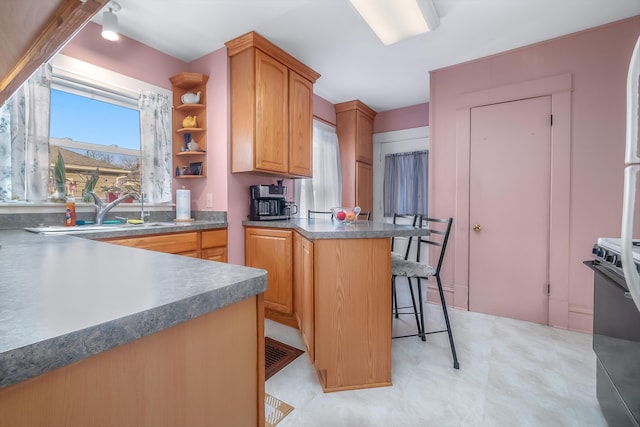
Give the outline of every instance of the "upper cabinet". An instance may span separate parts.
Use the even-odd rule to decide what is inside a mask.
[[[372,191],[373,129],[373,124],[376,112],[360,101],[356,100],[335,104],[336,118],[336,130],[339,142],[342,173],[342,206],[360,206],[363,212],[372,211],[373,203]]]
[[[206,177],[206,151],[207,147],[206,116],[206,86],[209,76],[198,73],[183,72],[171,77],[172,90],[173,94],[172,125],[173,132],[172,139],[173,164],[175,168],[174,177],[182,179],[201,178]]]
[[[313,85],[320,75],[256,33],[250,32],[226,43],[230,60],[231,106],[231,171],[271,174],[284,177],[312,177],[312,129],[313,107]]]

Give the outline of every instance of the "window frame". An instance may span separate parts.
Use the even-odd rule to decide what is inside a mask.
[[[52,69],[52,81],[51,88],[66,91],[82,96],[86,96],[87,90],[78,90],[77,87],[85,86],[90,88],[93,98],[125,107],[139,110],[138,99],[140,91],[150,91],[167,95],[170,99],[172,95],[171,90],[151,84],[89,63],[58,53],[50,62]],[[58,212],[60,203],[49,202],[0,202],[0,213],[24,213],[37,212],[41,213]],[[160,203],[144,203],[145,209],[154,207],[158,210],[165,210],[172,202]],[[140,210],[140,205],[124,206],[130,204],[120,204],[114,210]],[[93,207],[91,203],[83,203],[88,206]],[[84,204],[77,201],[80,206]]]

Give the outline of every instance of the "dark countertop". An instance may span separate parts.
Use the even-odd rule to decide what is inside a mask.
[[[417,228],[410,225],[396,225],[388,223],[369,221],[357,221],[351,224],[347,224],[341,223],[336,220],[324,219],[293,218],[285,221],[244,221],[242,226],[249,227],[282,228],[289,229],[293,229],[309,240],[328,239],[374,238],[395,237],[408,237],[418,235],[429,235],[428,229]]]
[[[4,387],[68,364],[232,304],[265,291],[267,282],[264,270],[114,245],[74,236],[45,236],[21,230],[0,230],[0,387]],[[226,223],[195,222],[184,226],[168,227],[173,230],[193,230],[226,227]],[[167,229],[151,227],[129,232],[123,235],[166,233]],[[101,233],[100,237],[116,237],[110,233]]]

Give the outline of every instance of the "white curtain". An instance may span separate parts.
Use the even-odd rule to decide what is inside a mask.
[[[140,95],[139,103],[140,111],[141,143],[141,190],[144,196],[144,201],[152,203],[170,202],[172,198],[171,190],[172,178],[172,139],[171,132],[170,103],[169,96],[148,91],[143,91]]]
[[[47,200],[49,193],[49,126],[51,74],[51,65],[43,64],[12,96],[0,109],[0,201],[14,200],[38,202]]]
[[[342,182],[340,158],[338,140],[335,128],[314,119],[313,124],[313,178],[296,180],[295,189],[295,199],[298,206],[298,217],[307,217],[307,210],[329,211],[330,208],[340,206],[342,198]]]

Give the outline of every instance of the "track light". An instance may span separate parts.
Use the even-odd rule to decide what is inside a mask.
[[[108,10],[103,12],[102,21],[103,30],[102,31],[102,37],[106,39],[111,41],[115,41],[119,39],[118,30],[118,20],[117,15],[113,12],[119,12],[121,9],[120,5],[114,1],[110,1],[107,6]]]

